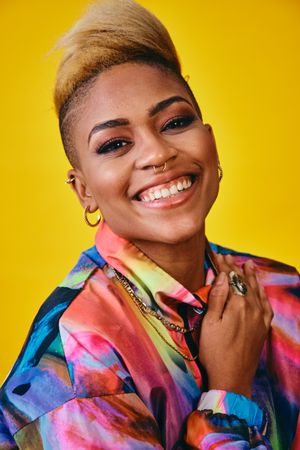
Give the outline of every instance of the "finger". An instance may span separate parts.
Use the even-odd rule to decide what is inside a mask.
[[[219,273],[222,272],[226,272],[228,270],[227,265],[225,262],[224,255],[215,253],[217,254],[214,254],[215,258],[215,262]]]
[[[243,279],[245,278],[244,274],[243,269],[236,265],[234,257],[230,254],[222,255],[218,254],[216,259],[218,264],[219,269],[223,271],[228,275],[232,270],[239,276]],[[249,264],[249,269],[247,272],[251,277],[251,282],[248,288],[248,294],[249,299],[254,305],[259,306],[261,310],[262,308],[259,302],[259,299],[255,298],[255,302],[253,301],[253,297],[258,297],[257,282],[254,271],[254,263],[250,260],[248,260],[246,268]],[[229,298],[238,295],[230,285],[229,290]]]
[[[245,280],[247,287],[248,290],[247,295],[247,299],[253,304],[254,302],[256,306],[257,306],[262,310],[263,310],[263,306],[261,302],[261,298],[259,290],[259,286],[256,275],[255,266],[254,262],[251,260],[247,260],[243,267]]]
[[[230,258],[230,255],[226,255],[218,254],[216,259],[218,270],[219,268],[219,272],[224,272],[228,275],[230,271],[234,270],[234,266],[232,262],[234,260]]]
[[[243,270],[235,263],[235,259],[234,258],[231,254],[227,254],[226,256],[225,254],[225,261],[229,269],[229,273],[231,271],[235,271],[239,276],[243,277]]]
[[[271,305],[267,296],[264,288],[259,279],[257,279],[260,298],[264,313],[264,318],[265,324],[268,328],[269,327],[274,316],[274,313]],[[259,277],[256,275],[257,278]]]
[[[225,256],[225,262],[228,268],[228,275],[230,287],[230,297],[238,295],[238,296],[245,295],[252,297],[253,295],[252,285],[255,289],[256,285],[256,280],[253,272],[252,276],[251,285],[249,286],[245,278],[245,274],[242,268],[235,264],[235,258],[229,254]],[[240,279],[239,281],[245,282],[247,289],[246,288],[247,293],[241,292],[237,284],[233,281],[237,274],[237,282],[238,284],[238,278]],[[251,261],[248,262],[246,267],[250,265],[248,272],[250,274]]]
[[[230,274],[229,273],[233,271],[239,276],[243,279],[243,272],[241,268],[235,264],[235,262],[234,257],[230,254],[225,254],[227,255],[223,255],[219,256],[218,261],[220,270],[224,271],[228,275]],[[232,288],[230,288],[230,292],[234,293]]]
[[[250,260],[245,263],[244,268],[245,273],[246,281],[248,285],[252,290],[256,302],[262,311],[266,313],[267,317],[273,316],[272,309],[267,297],[264,289],[259,279],[254,262]]]
[[[255,269],[255,265],[253,261],[251,260],[247,260],[243,266],[243,269],[244,273],[246,279],[247,278],[248,283],[251,288],[256,291],[258,290],[258,286]]]
[[[225,272],[220,272],[215,281],[209,293],[208,310],[206,314],[206,318],[213,320],[219,320],[222,316],[226,303],[228,297],[229,287],[227,276]]]
[[[260,309],[263,313],[263,317],[266,327],[269,328],[271,322],[274,314],[264,289],[259,279],[254,262],[248,259],[244,266],[245,279],[248,288],[247,299],[250,305],[254,306],[254,302]]]

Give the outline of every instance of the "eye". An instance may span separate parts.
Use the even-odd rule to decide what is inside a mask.
[[[187,115],[189,116],[181,116],[173,118],[165,123],[163,127],[162,126],[162,131],[184,128],[188,126],[194,121],[195,117],[191,115]]]
[[[106,142],[99,147],[97,148],[96,152],[99,154],[106,154],[112,152],[118,151],[119,150],[127,145],[131,144],[131,141],[130,141],[123,139],[118,138],[116,139],[112,139]]]

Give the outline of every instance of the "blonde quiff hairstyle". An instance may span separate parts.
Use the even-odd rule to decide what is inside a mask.
[[[63,48],[64,52],[58,70],[54,93],[54,102],[59,121],[60,130],[64,147],[68,158],[73,166],[79,165],[72,137],[71,129],[76,117],[74,110],[88,91],[93,82],[99,74],[113,66],[127,62],[137,62],[158,66],[162,69],[173,72],[186,87],[197,107],[197,103],[189,87],[181,74],[181,67],[176,50],[168,32],[159,20],[147,10],[133,0],[103,0],[91,5],[86,12],[64,36],[59,41],[56,48]]]

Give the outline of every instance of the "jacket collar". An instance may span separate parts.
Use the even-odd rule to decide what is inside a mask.
[[[193,293],[188,290],[149,258],[138,248],[132,243],[116,235],[108,226],[105,222],[102,221],[96,235],[96,247],[101,256],[107,261],[107,263],[128,279],[137,295],[141,297],[152,308],[159,309],[172,318],[174,311],[174,306],[184,303],[193,307],[203,309],[203,304],[207,304],[207,297],[212,282],[215,276],[212,268],[207,265],[205,286],[201,288],[195,293],[201,300],[197,299]]]

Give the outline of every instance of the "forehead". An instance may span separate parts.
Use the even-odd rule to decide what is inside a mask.
[[[189,94],[183,84],[177,79],[176,75],[168,71],[155,66],[150,66],[145,64],[129,63],[125,63],[120,65],[115,66],[100,74],[95,81],[90,89],[83,106],[84,113],[80,122],[84,121],[86,125],[95,119],[106,120],[118,117],[126,117],[146,113],[150,107],[164,99],[174,95],[179,95],[191,101]]]

